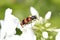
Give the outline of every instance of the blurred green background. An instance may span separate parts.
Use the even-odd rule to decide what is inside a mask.
[[[12,14],[19,18],[20,20],[20,21],[29,16],[30,14],[31,16],[30,11],[30,7],[32,6],[40,13],[38,14],[44,18],[45,14],[49,11],[53,12],[52,13],[51,19],[49,20],[52,24],[51,28],[52,27],[60,28],[60,0],[0,0],[0,20],[3,20],[4,18],[4,13],[7,7],[8,8],[12,8],[13,10]]]
[[[0,0],[0,20],[4,19],[4,13],[6,8],[12,8],[13,10],[13,15],[14,15],[20,19],[21,20],[29,16],[30,14],[30,7],[32,6],[38,11],[40,16],[44,17],[47,12],[49,11],[53,12],[52,13],[51,21],[54,27],[60,27],[60,0]]]

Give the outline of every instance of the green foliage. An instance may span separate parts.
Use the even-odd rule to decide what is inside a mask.
[[[22,33],[22,31],[20,29],[16,28],[16,35],[21,35]]]

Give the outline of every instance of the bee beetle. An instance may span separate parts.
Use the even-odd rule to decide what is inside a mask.
[[[37,11],[34,7],[30,7],[30,11],[32,16],[30,16],[22,20],[23,21],[19,24],[22,25],[27,24],[31,21],[35,19],[39,19],[39,15]]]
[[[20,22],[21,26],[25,24],[27,24],[31,21],[38,18],[35,17],[37,16],[30,16],[22,20],[21,24]]]

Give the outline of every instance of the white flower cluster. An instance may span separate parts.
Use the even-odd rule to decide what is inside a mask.
[[[32,6],[30,10],[31,12],[31,14],[36,16],[37,18],[37,20],[36,21],[41,24],[44,24],[45,22],[45,27],[49,27],[51,24],[52,23],[48,23],[46,22],[50,19],[51,15],[51,12],[49,10],[45,16],[45,18],[43,18],[40,16],[39,15],[39,14],[36,9],[35,10]],[[42,32],[42,36],[47,39],[48,37],[48,33],[46,32]],[[44,28],[43,27],[43,29],[44,29]]]
[[[48,11],[45,16],[45,18],[43,18],[40,16],[39,15],[39,14],[35,8],[31,7],[30,10],[32,15],[38,16],[37,17],[37,18],[36,22],[41,24],[45,24],[45,27],[50,27],[51,23],[47,21],[51,18],[51,11]],[[49,29],[45,29],[48,31],[53,32],[58,32],[58,34],[56,36],[55,40],[60,40],[60,29],[51,28],[47,28]],[[48,32],[45,31],[43,32],[42,33],[43,38],[46,38],[44,39],[40,39],[43,40],[47,39],[48,37]],[[39,28],[36,27],[37,31]],[[42,27],[43,30],[45,28],[43,27]],[[41,28],[40,28],[40,29],[41,29]]]

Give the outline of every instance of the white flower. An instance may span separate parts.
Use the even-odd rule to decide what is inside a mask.
[[[5,12],[5,17],[3,21],[3,23],[1,27],[2,27],[1,30],[1,39],[5,39],[3,38],[6,37],[10,36],[15,35],[16,31],[16,29],[15,31],[16,27],[20,29],[22,29],[21,24],[20,26],[20,22],[18,18],[11,14],[12,13],[12,9],[8,8],[7,8]]]
[[[46,38],[48,38],[48,33],[46,32],[42,32],[43,39],[44,38],[48,39]]]
[[[32,16],[36,16],[37,17],[37,20],[36,21],[38,23],[42,24],[42,25],[45,24],[44,26],[47,27],[49,27],[52,24],[50,22],[47,22],[51,18],[51,11],[49,11],[46,14],[44,19],[43,17],[39,16],[39,14],[35,8],[32,7],[30,8],[30,12],[31,12]],[[43,38],[47,39],[48,38],[48,33],[47,32],[44,32],[42,33]],[[43,29],[46,29],[43,27]],[[42,27],[40,29],[42,29]],[[39,28],[38,28],[39,29]]]
[[[12,37],[8,37],[4,40],[18,40],[16,39],[21,40],[36,40],[36,37],[32,29],[32,28],[35,24],[35,21],[29,24],[25,25],[24,26],[22,29],[22,34],[18,36],[16,35],[10,36]]]

